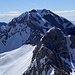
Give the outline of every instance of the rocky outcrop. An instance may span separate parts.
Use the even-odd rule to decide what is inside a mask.
[[[69,55],[67,47],[66,35],[65,37],[64,34],[60,29],[56,28],[53,28],[49,30],[42,39],[42,43],[48,48],[51,50],[52,50],[60,56],[68,58],[68,53]],[[63,56],[63,54],[64,54],[64,55]]]
[[[64,36],[64,33],[59,29],[55,27],[54,29],[54,27],[50,29],[44,36],[44,38],[43,36],[40,42],[36,47],[33,53],[33,57],[31,63],[29,67],[25,72],[24,75],[43,75],[43,71],[44,73],[44,75],[50,75],[52,67],[54,68],[54,75],[70,75],[70,71],[71,73],[72,71],[70,63],[71,61],[68,48],[67,45],[67,38],[66,40],[67,36]],[[65,61],[66,59],[67,61],[68,62]]]
[[[70,35],[72,36],[70,37],[71,43],[70,47],[72,48],[75,48],[75,36]]]

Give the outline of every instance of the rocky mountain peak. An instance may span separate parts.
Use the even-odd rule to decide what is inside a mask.
[[[37,10],[33,9],[33,10],[26,12],[17,17],[13,18],[5,27],[0,27],[0,40],[1,38],[0,42],[0,46],[1,44],[0,49],[0,53],[6,51],[12,50],[18,48],[24,44],[31,44],[33,45],[38,44],[43,35],[51,28],[54,27],[60,28],[63,32],[64,33],[66,34],[64,35],[70,35],[68,34],[73,35],[75,36],[75,32],[74,34],[75,29],[75,25],[71,23],[71,22],[64,18],[57,15],[49,10],[44,9],[42,10]],[[11,42],[11,46],[9,49],[10,41]],[[12,41],[13,39],[13,43]],[[18,41],[19,40],[21,41]]]
[[[67,38],[71,38],[71,39],[75,37],[71,36],[73,37],[65,36],[64,37],[64,33],[58,28],[54,27],[50,29],[43,37],[40,42],[36,47],[33,53],[33,57],[31,63],[29,67],[25,72],[23,75],[51,75],[52,70],[54,70],[54,74],[52,75],[70,75],[72,71],[73,67],[73,64],[75,67],[75,61],[74,56],[75,54],[71,53],[74,52],[70,50],[72,50],[70,47],[70,46],[69,42],[66,42],[71,40]],[[72,45],[74,43],[71,43],[71,47]],[[71,42],[73,42],[72,40]]]

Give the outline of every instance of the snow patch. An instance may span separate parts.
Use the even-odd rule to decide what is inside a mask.
[[[26,71],[29,65],[30,65],[33,53],[33,51],[35,47],[36,46],[27,45],[23,45],[23,46],[15,50],[7,52],[0,54],[0,75],[22,75],[25,71],[25,69]]]

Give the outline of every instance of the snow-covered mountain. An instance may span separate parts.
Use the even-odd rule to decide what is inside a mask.
[[[8,24],[4,22],[0,22],[0,26],[6,26]]]
[[[23,45],[23,46],[19,48],[12,51],[7,52],[0,54],[0,75],[22,75],[26,69],[27,69],[30,64],[33,53],[33,51],[35,47],[34,47],[30,45]]]
[[[1,26],[0,29],[0,62],[0,71],[1,75],[23,75],[53,75],[51,74],[58,75],[70,75],[72,72],[72,75],[74,75],[75,63],[75,50],[74,52],[75,44],[75,25],[66,19],[57,15],[49,10],[44,9],[42,10],[37,10],[33,9],[33,10],[26,12],[22,14],[18,17],[16,17],[9,22],[6,26]],[[36,48],[35,46],[36,44]],[[33,54],[32,52],[33,50]],[[28,65],[27,63],[28,61]]]
[[[18,17],[16,17],[13,19],[12,20],[12,21],[8,23],[8,25],[0,27],[0,53],[8,51],[19,48],[20,47],[24,44],[27,43],[25,44],[30,44],[34,45],[38,43],[39,43],[39,41],[44,34],[52,27],[57,27],[61,29],[66,35],[68,34],[75,35],[74,30],[75,32],[75,25],[70,22],[64,18],[59,16],[55,14],[49,10],[44,9],[42,10],[32,10],[28,12],[26,12],[22,14]]]

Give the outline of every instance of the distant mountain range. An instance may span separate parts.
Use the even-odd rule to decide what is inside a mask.
[[[63,17],[61,17],[49,10],[44,9],[42,10],[37,10],[33,9],[33,10],[26,12],[17,17],[13,18],[8,24],[4,26],[0,26],[0,61],[0,75],[75,75],[75,25],[68,20]]]
[[[8,24],[4,22],[0,22],[0,26],[4,25],[5,26]]]

